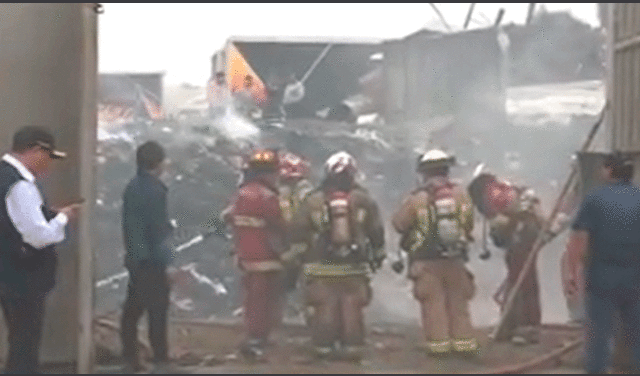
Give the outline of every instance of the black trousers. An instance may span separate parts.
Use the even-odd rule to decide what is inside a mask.
[[[160,362],[168,359],[167,333],[167,313],[169,306],[169,283],[164,266],[152,263],[143,262],[130,272],[130,278],[128,286],[128,294],[124,305],[121,326],[121,338],[123,346],[123,358],[128,362],[137,364],[139,357],[137,343],[137,324],[143,313],[147,311],[149,322],[149,338],[154,354],[154,362]]]
[[[2,294],[0,297],[0,301],[8,329],[8,339],[9,351],[4,373],[17,374],[33,374],[38,372],[39,361],[38,360],[43,327],[44,309],[45,296],[37,297],[21,297]]]

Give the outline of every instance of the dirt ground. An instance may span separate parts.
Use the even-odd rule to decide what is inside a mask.
[[[267,361],[259,364],[249,364],[236,354],[236,349],[243,337],[243,326],[237,323],[173,321],[170,331],[171,355],[180,366],[180,373],[268,373],[272,374],[307,373],[489,373],[493,370],[522,363],[548,353],[581,336],[580,330],[563,327],[545,326],[542,331],[540,344],[520,348],[509,343],[489,343],[489,329],[478,330],[478,338],[481,345],[481,353],[475,358],[450,357],[443,359],[429,358],[420,347],[420,328],[410,326],[390,325],[380,325],[370,326],[367,342],[368,351],[364,359],[358,363],[342,361],[316,361],[310,354],[310,337],[306,328],[301,326],[284,326],[274,334],[267,350]],[[97,373],[114,373],[119,363],[115,355],[120,351],[116,332],[101,330],[101,334],[96,337],[99,344]],[[580,368],[580,349],[573,352],[537,371],[555,372],[563,370],[570,373]]]

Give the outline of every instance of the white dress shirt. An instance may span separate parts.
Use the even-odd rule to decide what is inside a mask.
[[[50,245],[62,242],[65,237],[65,229],[68,219],[65,214],[60,213],[50,221],[46,220],[42,211],[43,200],[40,192],[35,183],[35,178],[27,168],[19,161],[9,154],[5,154],[1,159],[10,164],[17,169],[24,179],[17,182],[10,188],[5,200],[7,211],[10,219],[17,230],[23,237],[23,241],[37,249],[40,249]]]

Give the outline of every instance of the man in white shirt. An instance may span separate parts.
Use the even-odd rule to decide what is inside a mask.
[[[9,352],[4,373],[38,373],[38,356],[43,323],[45,298],[54,286],[57,261],[57,256],[54,246],[65,239],[65,228],[69,220],[76,217],[79,204],[74,204],[58,210],[52,210],[46,205],[35,180],[47,174],[52,160],[64,158],[66,154],[55,150],[54,138],[45,128],[34,126],[28,126],[20,129],[14,134],[11,152],[3,156],[0,162],[0,194],[3,198],[0,202],[0,301],[8,329]]]

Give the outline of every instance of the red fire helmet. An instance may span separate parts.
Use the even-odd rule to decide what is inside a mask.
[[[489,218],[491,218],[498,214],[505,213],[517,199],[518,195],[517,188],[508,182],[499,180],[492,174],[482,173],[472,180],[468,188],[469,193],[474,204],[478,209],[480,213]]]
[[[282,178],[287,179],[300,178],[304,177],[308,174],[310,166],[309,162],[302,158],[290,152],[287,152],[280,156],[279,165],[279,173]]]

